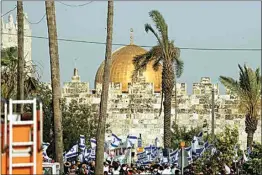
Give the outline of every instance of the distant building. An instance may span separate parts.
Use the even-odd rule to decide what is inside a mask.
[[[1,20],[1,44],[2,48],[17,47],[17,21],[14,21],[13,16],[9,14],[8,21],[6,24],[3,18]],[[24,14],[24,38],[24,56],[27,68],[30,69],[32,69],[32,38],[30,37],[32,34],[30,26],[27,20],[28,20],[28,18],[27,14]]]

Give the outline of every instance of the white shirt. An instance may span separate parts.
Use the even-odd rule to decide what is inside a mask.
[[[116,175],[120,174],[119,171],[120,170],[115,170],[114,169],[113,174]]]
[[[170,175],[171,174],[171,170],[170,169],[166,169],[161,173],[165,175]]]

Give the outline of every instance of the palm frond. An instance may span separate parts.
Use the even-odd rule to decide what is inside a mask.
[[[162,36],[163,46],[164,44],[165,48],[167,53],[168,45],[168,40],[169,42],[168,35],[168,27],[165,21],[165,20],[160,12],[156,10],[153,10],[149,12],[149,16],[151,17],[154,22],[157,29],[161,35]]]
[[[220,76],[219,79],[222,84],[227,88],[229,89],[234,93],[239,94],[240,92],[240,86],[238,82],[232,78],[230,77]]]
[[[160,58],[158,57],[162,57],[162,51],[160,45],[152,47],[148,52],[144,53],[146,54],[139,55],[135,57],[134,56],[133,63],[135,68],[133,72],[132,76],[133,82],[136,79],[139,71],[144,71],[149,63],[150,62],[154,60]]]
[[[148,34],[148,31],[151,31],[158,41],[159,45],[163,48],[163,43],[161,39],[160,38],[151,25],[147,23],[146,25],[145,23],[145,30]]]
[[[239,84],[241,88],[242,89],[246,91],[250,91],[251,90],[250,87],[250,83],[248,82],[250,82],[247,69],[246,65],[245,64],[243,69],[243,67],[240,66],[242,65],[238,65],[239,69],[240,69],[239,76]]]
[[[179,78],[180,78],[183,72],[184,68],[184,64],[183,60],[179,59],[176,59],[175,61],[175,65],[176,77]]]
[[[153,67],[154,71],[158,71],[160,66],[161,66],[161,62],[163,59],[163,57],[158,57],[160,58],[155,59],[152,67]]]

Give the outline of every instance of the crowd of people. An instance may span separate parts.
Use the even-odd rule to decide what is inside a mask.
[[[177,175],[181,174],[180,170],[177,166],[176,164],[152,164],[148,165],[138,166],[134,164],[129,165],[127,164],[120,164],[120,162],[116,161],[110,162],[106,161],[105,163],[104,161],[104,175],[133,175],[137,174],[158,175]],[[78,162],[74,163],[67,163],[67,165],[65,165],[65,173],[69,175],[94,175],[95,167],[95,163],[96,162],[92,161],[88,163],[82,163]],[[188,165],[184,170],[184,175],[195,175],[200,174],[198,175],[209,174],[214,174],[213,170],[207,165],[206,166],[204,171],[196,173],[196,167],[193,162],[193,164]],[[221,174],[237,174],[236,172],[236,168],[233,166],[228,169],[225,166],[221,165],[219,172],[216,173]]]

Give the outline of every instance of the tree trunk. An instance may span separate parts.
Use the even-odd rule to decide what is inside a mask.
[[[250,131],[247,133],[247,147],[248,147],[252,148],[253,138],[254,132]]]
[[[109,90],[109,81],[111,64],[112,50],[112,44],[113,24],[113,0],[109,0],[108,3],[107,25],[107,36],[106,47],[105,60],[105,64],[103,78],[100,107],[99,112],[99,118],[97,132],[96,139],[97,143],[96,150],[95,174],[100,175],[104,174],[103,168],[104,154],[105,134],[105,129],[107,113],[108,92]]]
[[[19,100],[23,100],[24,98],[24,78],[25,80],[24,73],[24,34],[24,19],[23,6],[23,2],[21,1],[17,1],[17,14],[18,30],[17,34],[18,44],[18,56],[17,75],[17,99]],[[23,105],[18,104],[17,107],[18,112],[23,112]]]
[[[172,64],[169,60],[163,62],[162,81],[162,88],[164,95],[164,104],[163,102],[164,110],[164,148],[170,148],[171,146],[171,129],[170,131],[171,125],[171,110],[172,98],[172,94],[174,86],[174,72]]]
[[[55,2],[53,1],[45,1],[46,9],[46,15],[48,31],[49,41],[50,66],[51,70],[52,95],[53,107],[54,124],[55,144],[56,157],[56,161],[60,163],[61,171],[62,174],[64,171],[63,166],[64,168],[63,157],[63,137],[62,118],[60,102],[61,98],[60,77],[59,58],[58,51],[57,32],[56,23],[55,6]]]

